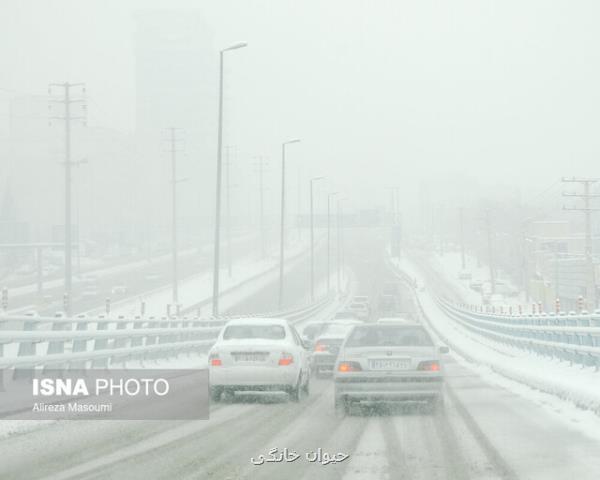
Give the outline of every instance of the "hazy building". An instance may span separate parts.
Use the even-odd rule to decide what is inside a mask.
[[[164,229],[169,224],[170,192],[170,159],[167,127],[176,127],[182,130],[177,131],[178,167],[179,177],[188,179],[179,186],[179,216],[198,219],[198,225],[206,223],[206,216],[210,217],[214,203],[214,169],[216,149],[216,97],[218,82],[218,54],[213,50],[212,35],[196,10],[148,10],[138,12],[135,17],[136,29],[134,38],[135,58],[137,168],[139,172],[135,203],[139,212],[148,212],[144,228],[149,232]]]

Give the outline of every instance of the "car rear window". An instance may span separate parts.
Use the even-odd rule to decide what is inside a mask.
[[[284,339],[286,336],[285,328],[280,325],[231,325],[225,328],[223,336],[223,340],[236,339],[270,339],[277,340]]]
[[[343,336],[347,334],[349,330],[354,326],[350,324],[348,325],[338,324],[330,324],[325,327],[321,333],[321,336],[332,335],[339,336]]]
[[[409,326],[384,325],[375,327],[371,326],[356,327],[348,339],[345,347],[367,347],[390,346],[432,346],[433,342],[425,329],[421,327]]]

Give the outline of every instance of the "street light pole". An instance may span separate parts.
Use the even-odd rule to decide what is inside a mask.
[[[176,149],[175,128],[171,127],[170,130],[171,136],[170,140],[171,148],[171,163],[172,185],[172,234],[172,300],[176,310],[179,303],[178,294],[178,268],[177,245],[177,222],[176,185],[177,181],[176,170]]]
[[[327,292],[329,296],[330,291],[331,261],[331,243],[330,239],[331,221],[331,198],[339,192],[329,192],[327,199]]]
[[[338,295],[341,291],[341,272],[343,261],[343,243],[342,230],[343,226],[342,221],[343,213],[341,207],[341,201],[345,199],[345,197],[338,197],[337,202],[337,220],[336,224],[337,230],[337,271],[337,283]]]
[[[300,142],[300,139],[294,139],[286,142],[282,143],[282,158],[281,181],[281,204],[280,233],[279,277],[279,290],[278,307],[281,311],[283,300],[283,285],[284,263],[284,238],[285,216],[285,154],[287,145]]]
[[[220,262],[220,241],[221,207],[222,162],[222,141],[223,119],[223,61],[225,52],[245,47],[248,45],[244,41],[233,45],[220,51],[219,80],[218,129],[217,162],[216,193],[216,210],[214,242],[213,275],[213,293],[212,312],[215,317],[219,314],[219,284]]]
[[[314,253],[314,200],[313,198],[314,182],[326,178],[322,176],[317,177],[310,178],[310,230],[311,252],[311,302],[315,302],[314,285],[315,256]]]

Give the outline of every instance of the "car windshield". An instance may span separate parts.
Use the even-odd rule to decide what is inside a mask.
[[[368,347],[391,346],[432,346],[433,344],[428,334],[424,328],[417,326],[397,326],[387,325],[385,326],[366,326],[356,327],[346,342],[346,347]]]
[[[238,339],[270,339],[277,340],[284,339],[286,335],[284,327],[280,325],[250,325],[231,325],[226,328],[223,335],[223,340]]]

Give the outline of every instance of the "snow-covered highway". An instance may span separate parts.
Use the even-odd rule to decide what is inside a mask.
[[[600,419],[592,413],[579,411],[566,402],[537,393],[524,391],[525,387],[495,378],[479,367],[451,354],[446,359],[447,402],[444,410],[433,415],[414,407],[360,410],[349,416],[336,416],[333,407],[333,385],[331,379],[312,379],[310,394],[298,403],[289,402],[285,394],[241,395],[212,406],[209,420],[188,422],[130,421],[98,421],[54,422],[31,431],[0,440],[0,479],[279,479],[397,479],[596,479],[600,471]],[[357,291],[375,298],[385,282],[393,278],[384,261],[381,237],[357,231],[346,258],[355,275]],[[326,465],[308,462],[303,457],[294,462],[254,464],[250,461],[273,448],[293,450],[303,455],[321,448],[324,452],[349,454],[345,461]],[[305,284],[298,272],[292,284],[298,293]],[[244,306],[249,309],[256,305],[248,298]],[[267,290],[255,300],[261,305]]]

